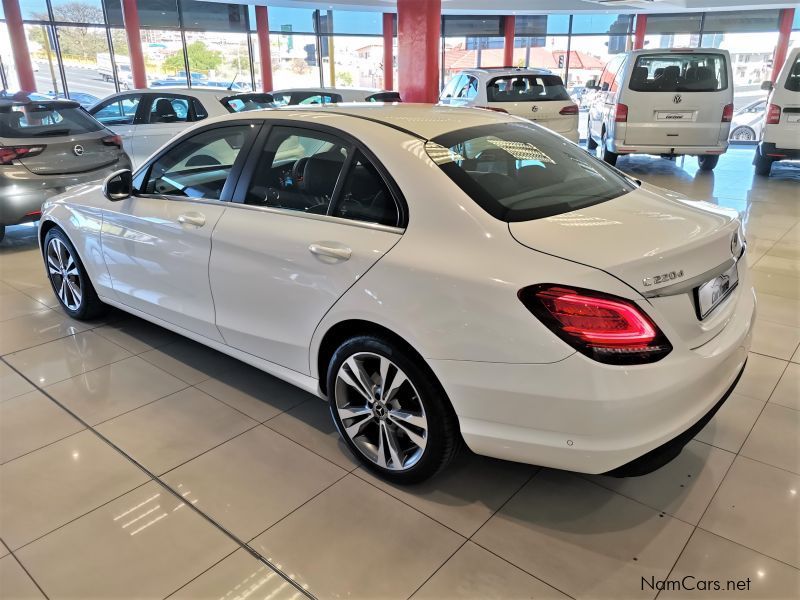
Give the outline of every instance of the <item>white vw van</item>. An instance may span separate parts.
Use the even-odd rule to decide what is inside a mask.
[[[727,150],[730,125],[733,113],[733,80],[729,54],[724,50],[709,48],[663,49],[640,50],[617,55],[608,63],[597,81],[590,81],[587,87],[597,90],[589,109],[587,146],[608,163],[615,164],[619,155],[637,153],[667,156],[682,155],[697,155],[701,170],[711,170],[716,166],[719,156]]]

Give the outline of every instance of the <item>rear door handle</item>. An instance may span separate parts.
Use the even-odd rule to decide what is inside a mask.
[[[323,256],[333,258],[340,260],[347,260],[351,257],[352,253],[351,249],[347,247],[337,245],[333,245],[329,242],[318,242],[310,244],[308,248],[311,253],[318,256]]]
[[[189,212],[178,216],[178,222],[182,224],[192,225],[197,227],[201,227],[205,225],[206,219],[204,215],[200,213],[196,212]]]

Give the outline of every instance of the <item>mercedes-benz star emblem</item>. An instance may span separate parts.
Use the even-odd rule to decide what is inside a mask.
[[[84,148],[81,144],[76,144],[73,149],[74,154],[77,156],[82,156],[84,153]]]
[[[677,104],[681,102],[682,101],[682,97],[680,94],[676,94],[673,98],[673,102]]]

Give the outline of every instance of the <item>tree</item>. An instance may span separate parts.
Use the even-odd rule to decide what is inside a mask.
[[[347,71],[341,71],[336,73],[336,84],[342,86],[349,87],[353,86],[353,77],[351,73]]]
[[[94,59],[98,53],[108,52],[107,41],[104,29],[84,26],[59,26],[57,30],[59,43],[62,55],[69,58],[76,58],[82,60]],[[53,6],[53,13],[56,21],[75,23],[104,23],[103,12],[100,7],[77,1]],[[37,14],[33,17],[42,20],[48,20],[48,14]],[[34,40],[43,43],[43,39],[39,39]]]
[[[198,40],[187,45],[186,49],[191,71],[194,72],[202,72],[206,73],[219,67],[223,61],[223,57],[221,52],[210,50],[203,42]],[[164,62],[163,66],[165,70],[169,70],[177,72],[181,71],[185,71],[185,66],[182,53],[178,52],[169,56]]]

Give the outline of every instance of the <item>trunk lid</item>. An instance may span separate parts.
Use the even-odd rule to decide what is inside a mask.
[[[509,223],[510,232],[518,242],[533,249],[600,269],[618,278],[645,296],[678,335],[692,348],[699,346],[711,339],[724,327],[732,312],[734,292],[703,319],[699,319],[694,291],[700,284],[724,272],[733,264],[732,239],[738,234],[740,225],[736,213],[707,203],[693,201],[658,188],[645,185],[630,194],[580,210],[537,220]],[[658,281],[656,276],[667,274],[665,281]]]
[[[37,138],[36,142],[46,146],[43,152],[35,156],[19,159],[20,163],[33,173],[39,175],[55,175],[88,172],[99,169],[118,161],[120,150],[116,146],[103,143],[102,138],[111,132],[94,132],[88,134],[50,138]]]
[[[504,110],[512,115],[522,117],[558,133],[567,132],[575,128],[578,115],[574,114],[561,115],[560,111],[566,107],[575,105],[571,100],[549,100],[537,102],[489,102],[488,107]]]

